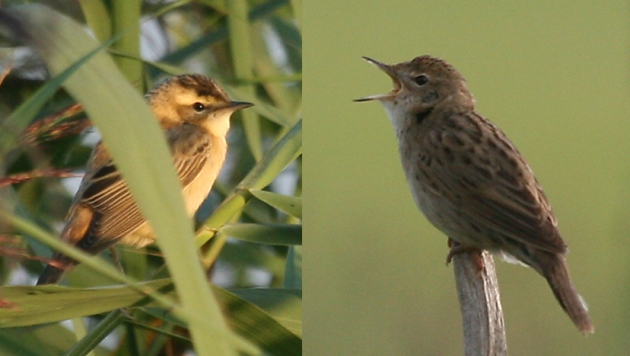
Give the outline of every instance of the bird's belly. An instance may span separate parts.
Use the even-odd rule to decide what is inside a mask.
[[[416,204],[432,225],[436,227],[450,238],[463,245],[493,250],[494,248],[486,243],[489,240],[482,238],[486,232],[480,230],[477,231],[472,228],[470,218],[462,212],[462,207],[457,206],[455,202],[448,201],[446,197],[435,191],[426,184],[416,179],[414,175],[407,175],[407,180]]]
[[[222,150],[217,147],[216,151],[209,157],[205,165],[197,177],[183,189],[183,197],[188,215],[192,217],[196,212],[203,201],[205,200],[218,176],[220,170],[225,159],[226,150]]]
[[[225,159],[226,149],[217,148],[208,159],[206,164],[202,169],[197,177],[188,184],[188,186],[184,187],[182,192],[187,213],[191,218],[195,214],[201,204],[207,197],[216,179]],[[133,233],[129,234],[121,239],[121,243],[131,245],[138,247],[143,247],[154,242],[155,235],[149,223],[146,221],[136,229]]]
[[[427,186],[415,179],[408,179],[408,182],[412,195],[417,206],[431,223],[440,230],[446,233],[448,224],[443,217],[448,214],[447,209],[440,201],[440,197],[431,191]]]
[[[121,239],[121,243],[138,247],[143,247],[148,245],[154,242],[155,236],[151,227],[147,221],[143,221],[145,222],[137,228],[133,233],[127,235]]]

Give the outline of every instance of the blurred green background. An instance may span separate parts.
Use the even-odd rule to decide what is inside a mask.
[[[608,1],[605,6],[591,1],[557,2],[537,1],[495,5],[489,3],[396,1],[376,2],[323,0],[304,3],[304,50],[306,138],[306,243],[308,252],[304,267],[307,290],[305,355],[462,355],[462,330],[452,268],[445,266],[446,238],[428,223],[414,205],[400,167],[395,137],[383,108],[377,103],[354,103],[350,100],[391,90],[390,78],[360,58],[363,54],[391,64],[429,53],[449,61],[463,74],[476,98],[478,111],[502,128],[529,161],[551,202],[571,251],[568,261],[576,287],[589,304],[597,333],[583,338],[560,308],[542,277],[530,269],[498,261],[499,275],[510,355],[627,355],[630,348],[630,267],[628,263],[630,150],[629,90],[630,6],[626,1]]]

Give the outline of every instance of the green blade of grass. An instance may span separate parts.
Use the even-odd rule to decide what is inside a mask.
[[[126,53],[132,56],[139,56],[140,52],[140,34],[141,0],[113,0],[111,2],[113,25],[113,33],[121,35],[121,39],[114,44],[115,49],[123,53]],[[116,57],[116,61],[120,70],[130,83],[140,90],[144,89],[141,82],[142,76],[142,63],[127,57]]]
[[[285,213],[293,216],[298,218],[302,218],[302,197],[292,197],[266,191],[254,189],[250,189],[250,193],[254,196],[260,200],[277,209]]]
[[[302,144],[302,122],[300,119],[263,157],[237,187],[223,202],[206,221],[204,225],[210,231],[216,231],[244,208],[245,204],[251,196],[250,189],[262,189],[272,182],[275,177],[288,165],[297,158],[301,154]],[[210,233],[205,233],[198,236],[197,244],[202,244],[208,241],[214,235]]]
[[[112,36],[111,19],[104,3],[102,0],[80,0],[79,3],[87,24],[100,42],[105,42]]]
[[[251,82],[253,77],[253,67],[252,48],[250,34],[251,31],[248,16],[248,2],[245,0],[232,0],[227,3],[226,9],[228,13],[228,26],[230,38],[230,48],[233,60],[234,69],[234,73],[239,83],[238,88],[249,95],[254,96],[255,88]],[[254,158],[259,161],[262,156],[262,143],[260,122],[260,118],[252,111],[242,111],[243,121],[243,125],[249,147]]]
[[[302,288],[302,246],[291,246],[287,255],[283,285],[286,288]]]
[[[242,223],[238,224],[232,224],[224,225],[218,232],[243,241],[263,244],[276,245],[285,245],[290,246],[302,244],[302,226],[295,224],[255,224]]]
[[[99,343],[117,327],[125,321],[125,317],[121,310],[120,309],[110,312],[105,318],[99,322],[97,326],[91,329],[89,333],[72,347],[65,355],[68,356],[82,356],[93,350]]]
[[[94,345],[101,341],[107,334],[106,330],[110,330],[122,321],[119,309],[123,308],[142,307],[156,317],[189,328],[189,324],[176,317],[168,310],[155,308],[158,306],[142,293],[129,286],[116,286],[93,288],[71,288],[52,285],[34,287],[22,286],[12,286],[0,287],[3,305],[0,309],[0,328],[10,328],[56,322],[62,320],[113,311],[107,316],[109,320],[95,329],[91,330],[82,342],[85,345]],[[229,323],[238,333],[252,341],[261,341],[266,345],[275,344],[279,339],[288,340],[289,345],[295,345],[300,342],[298,335],[302,333],[301,322],[301,291],[292,289],[239,289],[231,293],[218,287],[212,288],[228,318]],[[146,289],[159,290],[169,296],[174,296],[172,279],[162,279],[140,284]],[[261,328],[276,336],[267,338],[262,335]],[[83,346],[78,349],[86,350]],[[250,324],[251,320],[258,320]]]

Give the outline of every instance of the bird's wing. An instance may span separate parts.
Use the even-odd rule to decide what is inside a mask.
[[[547,199],[528,165],[513,145],[497,127],[475,113],[453,115],[446,120],[446,126],[434,128],[426,135],[428,154],[433,157],[431,168],[441,179],[435,183],[440,185],[440,193],[460,211],[472,220],[486,228],[533,247],[555,253],[565,252],[566,248],[557,228],[557,223]]]
[[[83,207],[92,210],[93,216],[89,229],[84,237],[95,236],[104,237],[108,240],[117,241],[138,229],[145,221],[126,184],[110,158],[106,159],[101,158],[99,164],[90,166],[79,191],[80,197],[77,203]],[[191,183],[199,174],[206,161],[210,147],[208,140],[204,140],[203,135],[196,140],[190,141],[191,137],[181,135],[192,135],[195,131],[174,133],[169,129],[167,136],[170,145],[177,174],[183,187]],[[93,250],[98,253],[100,242],[86,243],[86,250]],[[101,145],[97,150],[104,150]],[[101,157],[106,154],[100,153]]]
[[[166,136],[172,152],[174,164],[179,178],[183,187],[188,186],[191,182],[197,178],[205,165],[212,149],[211,141],[203,129],[191,124],[185,124],[173,129],[166,131]]]

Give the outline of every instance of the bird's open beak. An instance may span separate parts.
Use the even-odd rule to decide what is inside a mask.
[[[394,88],[389,93],[385,94],[379,94],[353,100],[356,102],[359,102],[375,100],[383,100],[391,98],[397,94],[400,90],[402,86],[400,78],[400,74],[396,71],[394,67],[364,56],[363,59],[367,61],[376,66],[390,76],[392,80]]]

